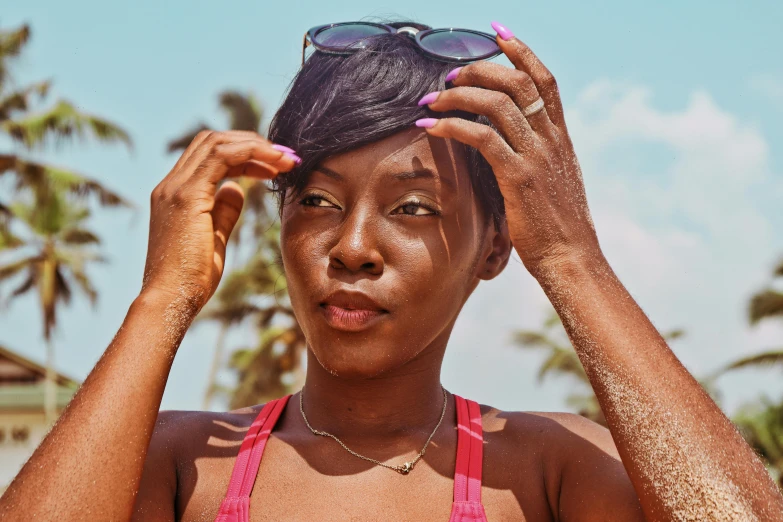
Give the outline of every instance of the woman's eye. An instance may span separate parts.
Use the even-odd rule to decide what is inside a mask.
[[[413,216],[438,215],[441,213],[431,206],[416,200],[411,200],[399,206],[394,210],[402,209],[402,212],[395,212],[396,214],[400,214]],[[300,204],[305,206],[327,208],[325,207],[334,206],[325,198],[316,194],[312,194],[302,198],[299,202]],[[420,211],[424,209],[424,213]],[[326,203],[325,205],[321,203]]]
[[[414,200],[403,204],[398,207],[400,209],[413,209],[413,213],[402,212],[402,214],[407,215],[414,215],[418,216],[429,215],[439,215],[440,213],[435,209],[430,206],[423,203],[419,201]],[[423,209],[428,212],[423,213],[419,213],[417,209]]]
[[[307,206],[321,207],[324,206],[319,203],[312,204],[307,202],[320,201],[330,203],[325,198],[317,195],[310,195],[305,197],[300,200],[300,204]]]

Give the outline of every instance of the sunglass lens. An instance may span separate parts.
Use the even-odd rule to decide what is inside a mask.
[[[486,57],[500,50],[494,39],[487,35],[457,30],[449,30],[445,31],[437,31],[424,36],[421,40],[422,47],[429,52],[445,57],[464,59],[476,59]]]
[[[315,43],[323,47],[335,49],[358,47],[364,47],[362,40],[375,35],[383,34],[388,32],[385,28],[361,24],[344,24],[327,28],[320,31],[315,35]]]

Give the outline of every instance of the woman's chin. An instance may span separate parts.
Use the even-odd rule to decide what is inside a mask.
[[[327,372],[334,376],[346,379],[366,379],[380,376],[402,366],[407,361],[403,358],[399,358],[399,353],[385,353],[381,350],[376,353],[367,353],[366,347],[354,350],[342,347],[335,350],[333,344],[332,349],[328,349],[328,353],[314,352],[319,363]]]

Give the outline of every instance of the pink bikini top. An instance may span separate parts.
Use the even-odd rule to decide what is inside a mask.
[[[454,395],[456,403],[458,428],[457,454],[454,482],[454,494],[450,522],[487,522],[484,508],[481,502],[481,484],[483,453],[483,435],[480,411],[476,402]],[[222,502],[215,522],[249,522],[249,497],[253,487],[267,440],[291,395],[268,402],[262,409],[252,424],[240,448],[233,470],[226,496]]]

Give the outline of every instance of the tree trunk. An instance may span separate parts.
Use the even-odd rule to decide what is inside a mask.
[[[49,336],[46,340],[46,373],[44,393],[44,405],[45,421],[47,426],[51,426],[56,419],[57,415],[56,409],[57,407],[57,390],[53,340]]]
[[[202,410],[209,410],[214,394],[217,383],[217,373],[220,367],[222,361],[226,337],[229,329],[228,324],[222,322],[220,331],[217,340],[208,378],[207,386],[205,392],[202,405]]]

